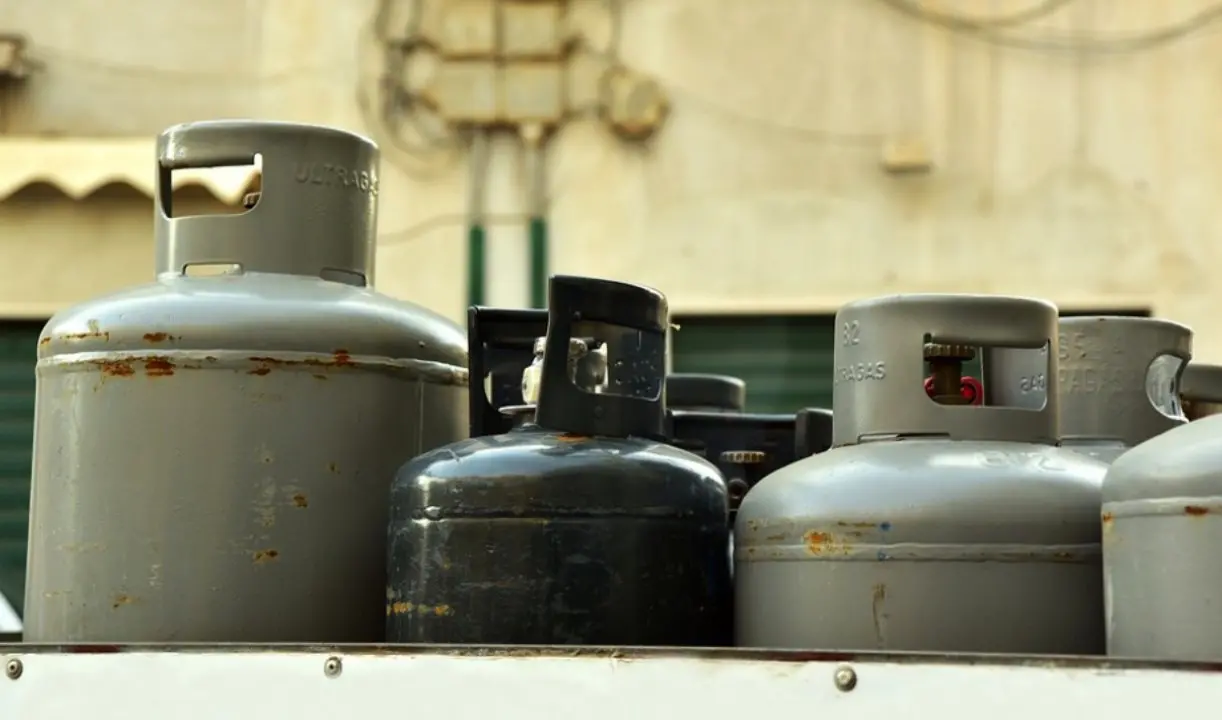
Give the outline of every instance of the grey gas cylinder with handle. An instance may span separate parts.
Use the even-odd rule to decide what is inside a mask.
[[[1113,463],[1104,482],[1102,511],[1106,623],[1109,655],[1150,659],[1216,662],[1222,660],[1222,557],[1217,553],[1222,544],[1222,416],[1209,416],[1168,431],[1130,450]]]
[[[460,328],[437,314],[374,292],[372,282],[378,185],[378,148],[364,137],[325,127],[244,121],[213,121],[174,126],[157,140],[155,213],[156,281],[64,310],[46,324],[39,346],[25,639],[34,642],[380,642],[384,628],[386,480],[406,458],[466,436],[467,344]],[[262,156],[262,193],[244,214],[175,217],[170,198],[172,170],[250,164]],[[234,265],[227,274],[193,275],[193,266]]]
[[[1040,300],[991,296],[899,295],[851,303],[838,311],[833,400],[833,449],[796,462],[764,479],[744,498],[736,522],[736,643],[741,646],[820,649],[1092,654],[1104,651],[1098,491],[1107,466],[1057,446],[1057,397],[1052,391],[1038,409],[990,405],[987,384],[979,406],[962,393],[962,364],[984,347],[1018,348],[1032,353],[1057,344],[1057,308]],[[1052,352],[1047,377],[1056,377],[1056,352]],[[926,362],[933,376],[926,391]]]
[[[1186,422],[1177,392],[1178,378],[1191,355],[1193,334],[1189,327],[1170,321],[1150,318],[1115,316],[1082,316],[1062,318],[1059,323],[1059,364],[1057,389],[1059,396],[1061,445],[1110,463],[1129,448]]]
[[[1188,364],[1182,375],[1179,387],[1181,400],[1185,414],[1190,421],[1222,413],[1222,365],[1193,362]]]
[[[1058,383],[1061,445],[1109,463],[1132,446],[1186,422],[1177,391],[1179,376],[1192,351],[1192,330],[1184,325],[1162,319],[1122,316],[1078,316],[1059,319]],[[1044,355],[1005,350],[994,353],[995,359],[986,380],[992,379],[1003,391],[1002,401],[1030,407],[1032,401],[1042,398],[1046,383]]]

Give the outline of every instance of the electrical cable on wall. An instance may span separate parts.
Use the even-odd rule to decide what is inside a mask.
[[[1183,39],[1204,29],[1222,19],[1222,2],[1215,3],[1181,21],[1163,27],[1129,35],[1111,37],[1067,34],[1059,35],[1049,33],[1041,37],[1033,33],[1017,34],[998,32],[988,19],[970,17],[927,10],[916,0],[876,0],[896,11],[918,20],[999,46],[1014,49],[1082,54],[1106,54],[1142,52]],[[1054,10],[1070,4],[1062,1]]]
[[[1078,0],[1045,0],[1030,7],[1008,14],[1001,14],[990,16],[969,15],[926,9],[914,3],[910,3],[937,23],[964,31],[995,30],[1025,25],[1052,14]]]
[[[56,66],[60,73],[66,64],[80,70],[94,70],[111,76],[126,77],[142,81],[159,80],[178,83],[186,81],[221,85],[248,84],[266,85],[290,83],[308,78],[331,77],[343,77],[348,75],[347,69],[337,67],[332,64],[318,66],[314,65],[302,65],[272,72],[235,75],[232,71],[174,69],[144,63],[118,63],[94,56],[79,54],[73,51],[41,44],[32,47],[30,52],[38,57],[30,61],[34,72],[42,72],[49,66]]]
[[[377,10],[371,23],[372,42],[380,56],[380,63],[374,83],[363,81],[357,90],[357,101],[366,125],[375,132],[391,152],[385,153],[386,158],[411,177],[424,178],[447,169],[458,160],[463,145],[461,137],[432,111],[416,92],[407,86],[404,80],[410,61],[429,46],[421,31],[423,0],[410,0],[410,11],[403,28],[393,28],[394,15],[391,5],[405,0],[378,0]]]

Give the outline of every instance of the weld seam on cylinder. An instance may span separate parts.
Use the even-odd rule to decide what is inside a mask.
[[[434,361],[366,355],[342,355],[342,361],[337,360],[336,354],[258,350],[245,351],[158,350],[113,352],[101,351],[62,354],[40,359],[36,369],[65,373],[97,371],[99,364],[168,360],[174,362],[174,369],[195,370],[243,370],[268,365],[282,365],[285,371],[296,369],[308,370],[320,368],[377,371],[390,371],[403,377],[433,384],[467,386],[469,374],[467,369]]]
[[[1206,497],[1180,497],[1107,502],[1102,505],[1103,516],[1108,519],[1165,516],[1201,516],[1214,515],[1222,520],[1222,496],[1208,496]]]
[[[1011,544],[972,545],[903,543],[893,544],[874,544],[831,540],[814,547],[808,542],[792,545],[742,545],[735,548],[735,560],[748,566],[755,563],[801,561],[807,562],[868,561],[941,562],[1047,562],[1061,564],[1076,564],[1097,562],[1101,556],[1101,547],[1097,543],[1054,545]]]

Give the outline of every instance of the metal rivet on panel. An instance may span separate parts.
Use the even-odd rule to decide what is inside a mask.
[[[854,669],[848,666],[841,666],[834,672],[834,681],[837,689],[846,692],[852,691],[856,687],[858,678]]]

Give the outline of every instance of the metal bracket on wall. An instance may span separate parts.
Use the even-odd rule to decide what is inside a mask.
[[[0,33],[0,83],[7,81],[21,81],[26,79],[33,68],[33,63],[26,55],[28,40],[24,35],[13,33]]]

